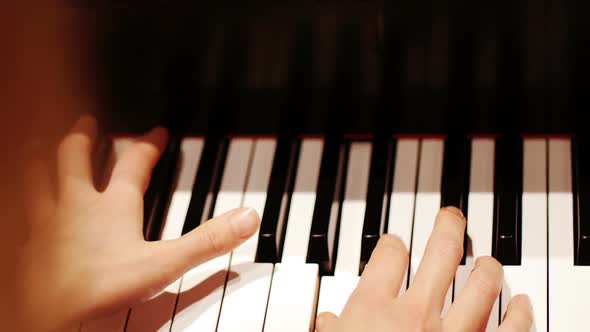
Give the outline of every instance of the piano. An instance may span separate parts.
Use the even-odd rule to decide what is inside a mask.
[[[252,206],[263,217],[259,233],[230,254],[215,259],[188,272],[154,298],[113,315],[82,324],[81,331],[311,331],[316,313],[327,310],[338,314],[352,291],[381,233],[399,235],[410,252],[409,274],[400,294],[411,284],[439,207],[454,204],[468,217],[464,257],[448,294],[442,316],[464,284],[478,256],[493,255],[504,265],[505,280],[501,295],[492,311],[486,331],[495,331],[511,296],[526,292],[532,299],[535,317],[534,331],[586,331],[590,296],[590,139],[583,116],[590,106],[586,85],[590,72],[590,24],[587,19],[590,5],[582,0],[414,1],[347,0],[257,1],[242,2],[144,1],[112,1],[106,6],[77,8],[100,18],[98,32],[94,37],[104,110],[100,116],[114,136],[114,153],[124,150],[127,138],[161,124],[169,127],[173,136],[157,168],[145,197],[145,238],[150,241],[178,238],[215,215],[238,206]]]

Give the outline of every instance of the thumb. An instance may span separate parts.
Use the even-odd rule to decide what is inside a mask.
[[[260,216],[253,208],[238,208],[208,220],[190,232],[178,239],[174,240],[153,242],[156,257],[164,257],[166,268],[162,270],[170,273],[165,279],[173,281],[189,270],[213,258],[228,253],[255,234],[260,224]]]
[[[228,253],[256,233],[260,223],[260,216],[251,208],[238,208],[211,219],[178,239],[149,242],[143,242],[144,249],[123,265],[123,270],[118,274],[113,274],[106,278],[101,278],[99,284],[96,288],[96,308],[85,316],[92,317],[107,313],[117,306],[127,307],[152,298],[166,291],[167,287],[189,270],[215,257]]]

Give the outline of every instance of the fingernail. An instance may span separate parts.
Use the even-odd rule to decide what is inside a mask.
[[[465,219],[465,218],[461,210],[453,206],[448,206],[444,208],[447,211],[459,217],[460,218]]]
[[[235,211],[230,218],[230,222],[234,228],[235,232],[242,238],[248,237],[255,233],[258,227],[260,222],[260,218],[258,214],[254,209],[250,208],[240,208]]]

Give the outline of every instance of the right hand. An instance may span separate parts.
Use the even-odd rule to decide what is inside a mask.
[[[502,265],[492,257],[479,257],[465,287],[459,294],[444,318],[440,319],[446,293],[452,282],[463,254],[463,242],[466,223],[465,219],[459,210],[453,207],[442,208],[439,213],[423,259],[412,284],[402,296],[398,297],[398,293],[405,277],[408,265],[408,253],[402,241],[395,236],[383,235],[372,254],[371,259],[364,270],[358,285],[339,317],[329,312],[321,313],[316,320],[317,332],[405,331],[484,331],[492,308],[501,290],[503,278]],[[529,332],[533,322],[532,307],[527,296],[518,294],[510,302],[498,332]]]

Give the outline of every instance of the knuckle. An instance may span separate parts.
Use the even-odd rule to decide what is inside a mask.
[[[480,269],[476,269],[471,276],[472,281],[479,294],[491,300],[495,300],[495,298],[499,295],[500,289],[500,280],[495,276]]]
[[[463,255],[463,245],[457,241],[450,238],[439,238],[433,240],[432,247],[434,253],[438,256],[443,259],[447,259],[451,258],[454,260],[460,260]]]
[[[403,306],[409,309],[405,312],[408,316],[407,318],[414,324],[418,331],[426,331],[426,327],[429,319],[430,314],[430,310],[428,305],[422,301],[419,301],[415,299],[411,299]]]
[[[219,255],[225,253],[225,246],[219,233],[213,228],[205,228],[201,234],[202,239],[206,243],[206,247],[210,249],[215,255]]]

